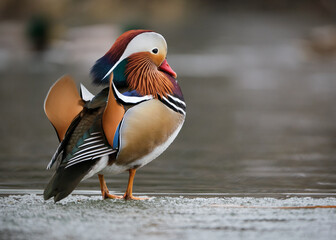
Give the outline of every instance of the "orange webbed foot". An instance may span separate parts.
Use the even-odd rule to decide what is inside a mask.
[[[104,179],[104,176],[99,174],[98,176],[99,178],[101,190],[102,196],[104,200],[107,199],[121,199],[124,197],[115,195],[109,193],[109,191],[106,185],[106,183]]]
[[[128,200],[147,200],[151,198],[145,198],[147,197],[142,198],[138,197],[134,197],[132,193],[133,191],[133,184],[134,178],[136,171],[136,169],[129,169],[129,180],[127,188],[125,193],[123,197],[123,199]]]
[[[151,198],[145,197],[135,197],[132,195],[127,195],[126,192],[122,198],[125,200],[148,200]]]
[[[107,199],[121,199],[124,197],[112,194],[109,193],[108,190],[104,192],[102,192],[102,196],[104,200]]]

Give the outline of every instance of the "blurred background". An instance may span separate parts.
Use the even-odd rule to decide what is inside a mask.
[[[62,75],[69,74],[95,94],[101,89],[92,85],[89,74],[90,69],[94,62],[106,52],[121,33],[132,28],[143,28],[155,30],[165,36],[169,46],[168,61],[177,74],[188,106],[187,120],[179,136],[167,151],[155,161],[138,171],[135,181],[134,192],[154,192],[251,193],[302,192],[307,193],[336,192],[336,0],[255,0],[251,1],[181,0],[164,1],[106,0],[1,0],[0,5],[0,98],[1,102],[0,133],[0,189],[43,189],[53,172],[45,169],[58,144],[54,129],[43,113],[43,101],[51,85]],[[116,176],[106,176],[110,190],[123,192],[126,187],[128,174],[124,173]],[[94,177],[81,183],[78,189],[99,190],[98,178]]]

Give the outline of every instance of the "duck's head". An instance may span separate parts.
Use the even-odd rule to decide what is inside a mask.
[[[151,95],[156,96],[159,94],[165,96],[173,91],[173,85],[167,74],[176,79],[176,74],[168,64],[166,59],[167,51],[167,44],[163,36],[155,32],[147,30],[130,30],[121,35],[115,42],[109,51],[101,58],[97,61],[91,70],[91,74],[93,78],[94,83],[99,84],[108,84],[112,72],[113,74],[113,82],[118,87],[126,87],[132,90],[136,90],[141,95]]]

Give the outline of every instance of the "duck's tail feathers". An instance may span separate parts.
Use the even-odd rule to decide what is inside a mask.
[[[52,177],[45,189],[43,194],[45,201],[53,197],[55,202],[59,201],[64,198],[68,196],[76,187],[92,168],[92,161],[86,161],[78,164],[74,167],[65,168],[63,167],[59,167]]]

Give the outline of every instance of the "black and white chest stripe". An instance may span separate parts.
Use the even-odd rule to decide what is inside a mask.
[[[167,97],[159,95],[159,100],[167,106],[173,110],[180,113],[184,115],[186,115],[186,106],[185,102],[178,98],[168,94]]]
[[[119,102],[126,105],[129,104],[134,104],[132,105],[138,104],[145,101],[154,99],[155,98],[151,95],[141,96],[142,97],[134,96],[126,96],[119,92],[113,82],[112,87],[114,95]],[[159,95],[159,100],[171,109],[184,115],[186,115],[186,106],[185,102],[178,98],[174,96],[168,94],[167,97]]]

